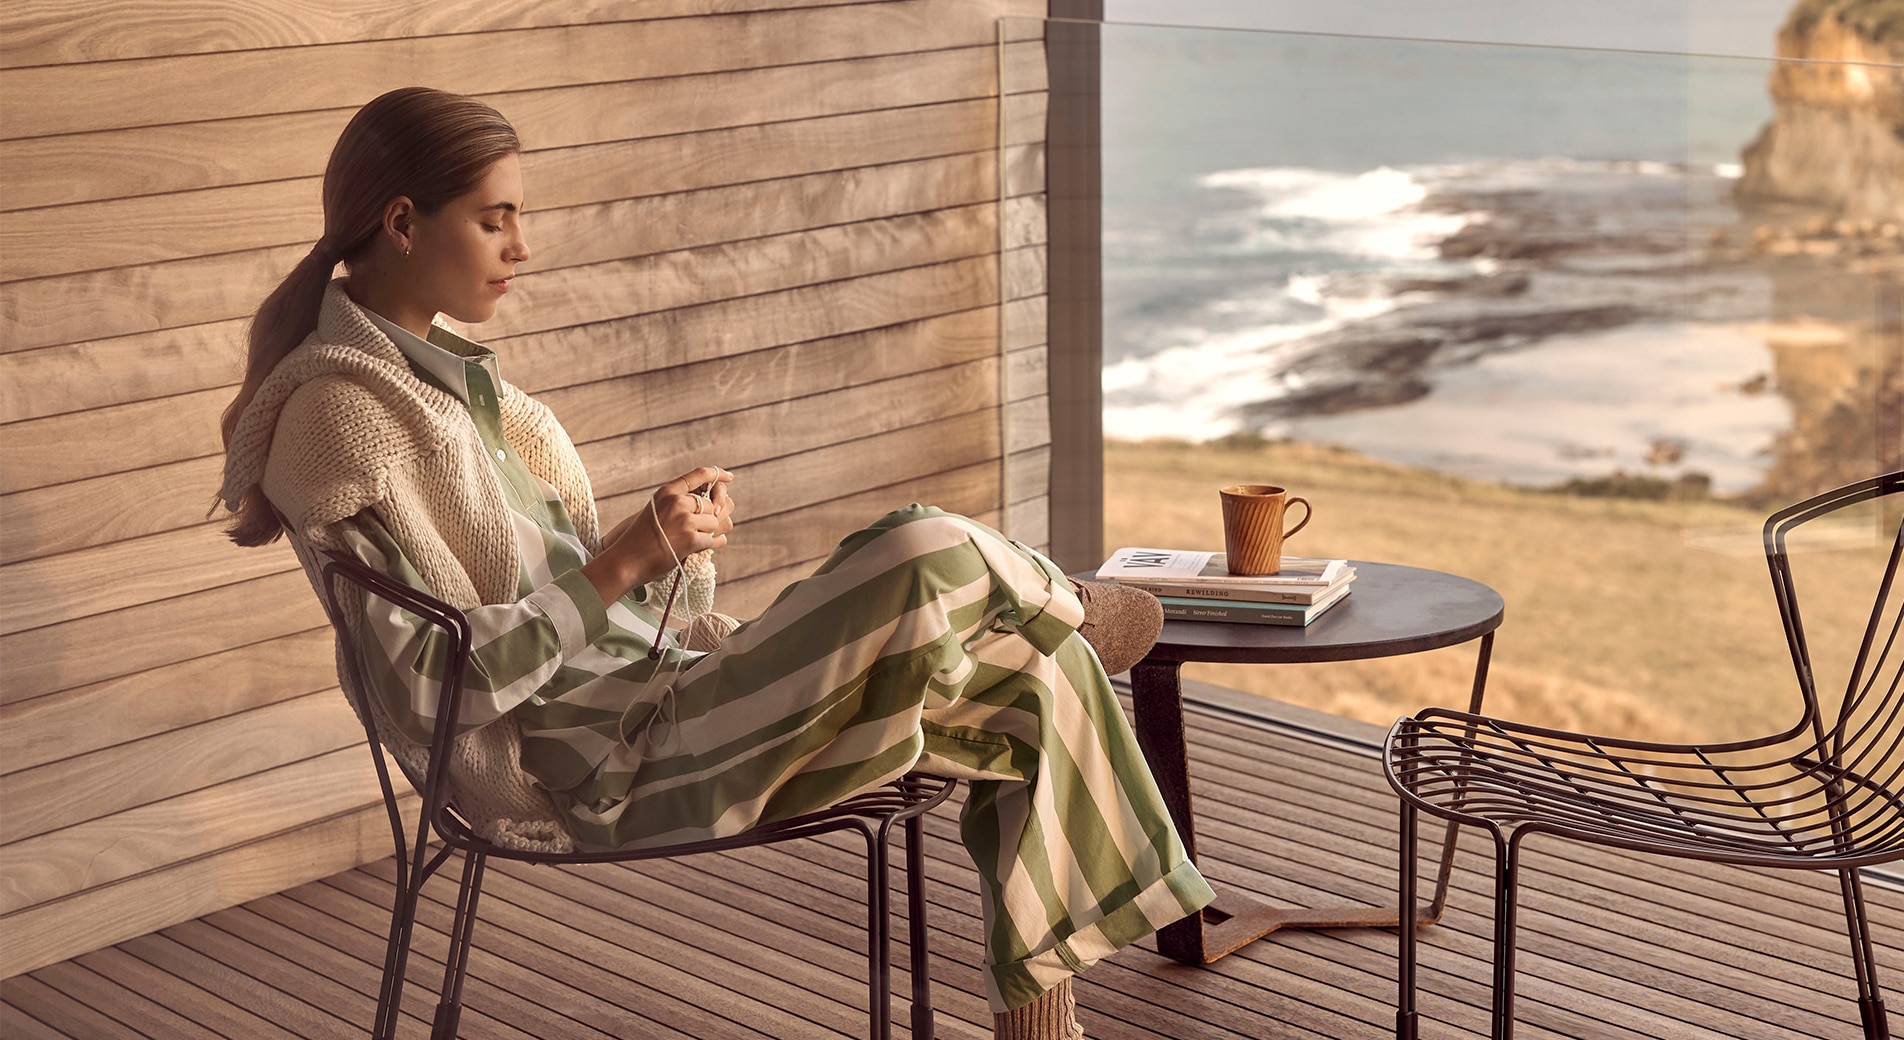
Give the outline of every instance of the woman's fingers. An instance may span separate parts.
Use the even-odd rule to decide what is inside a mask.
[[[714,488],[732,481],[733,474],[716,466],[702,466],[670,482],[662,487],[659,493],[668,494],[687,494],[697,489],[705,487]]]
[[[699,531],[721,534],[731,530],[733,525],[731,517],[735,507],[735,502],[728,489],[735,475],[719,467],[704,465],[670,482],[657,492],[658,497],[665,495],[677,497],[688,515],[707,518],[694,524]]]

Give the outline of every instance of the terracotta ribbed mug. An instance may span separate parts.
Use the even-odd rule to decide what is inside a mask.
[[[1307,524],[1313,515],[1312,507],[1305,498],[1289,496],[1284,488],[1266,485],[1235,485],[1221,489],[1227,561],[1230,573],[1245,576],[1271,575],[1279,572],[1283,541],[1293,536]],[[1287,508],[1299,503],[1305,508],[1304,517],[1292,528],[1284,529]]]

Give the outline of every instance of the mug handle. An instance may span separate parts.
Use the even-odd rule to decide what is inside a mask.
[[[1313,508],[1305,498],[1293,496],[1287,499],[1285,506],[1285,520],[1288,509],[1298,503],[1304,506],[1305,514],[1301,522],[1294,527],[1286,529],[1282,535],[1283,539],[1290,539],[1296,534],[1309,522],[1313,515]]]

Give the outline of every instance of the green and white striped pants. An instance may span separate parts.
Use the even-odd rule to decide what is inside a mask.
[[[1023,1005],[1072,973],[1208,903],[1214,894],[1187,858],[1120,706],[1095,655],[1076,632],[1083,611],[1057,565],[975,521],[914,505],[848,537],[814,575],[788,587],[766,611],[675,677],[672,694],[646,702],[624,719],[621,743],[595,771],[590,804],[557,794],[579,841],[618,847],[720,836],[829,805],[915,769],[971,781],[960,830],[981,878],[990,1001],[995,1012]]]

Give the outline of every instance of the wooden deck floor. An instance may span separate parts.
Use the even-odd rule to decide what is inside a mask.
[[[471,1038],[563,1040],[611,1037],[826,1038],[864,1036],[863,913],[855,897],[858,860],[847,845],[812,841],[690,860],[561,870],[498,865],[486,887],[461,1032]],[[1852,1038],[1859,1035],[1835,883],[1826,878],[1647,860],[1549,845],[1530,856],[1524,874],[1520,1033],[1524,1037]],[[362,1036],[372,1016],[392,865],[387,860],[0,983],[0,1037],[324,1038]],[[1193,764],[1204,865],[1213,882],[1295,904],[1385,902],[1392,888],[1394,804],[1370,750],[1285,729],[1290,721],[1365,739],[1373,730],[1204,687],[1193,720]],[[1083,976],[1077,992],[1092,1040],[1240,1040],[1392,1036],[1394,934],[1389,929],[1274,935],[1209,968],[1183,968],[1141,943]],[[1449,917],[1424,935],[1421,981],[1425,1036],[1485,1036],[1489,936],[1487,851],[1473,835],[1464,842]],[[978,979],[977,904],[949,805],[931,819],[932,969],[939,1036],[954,1040],[990,1036]],[[424,911],[403,1036],[425,1036],[452,886],[440,882]],[[1904,1016],[1904,889],[1868,885],[1892,1019]]]

